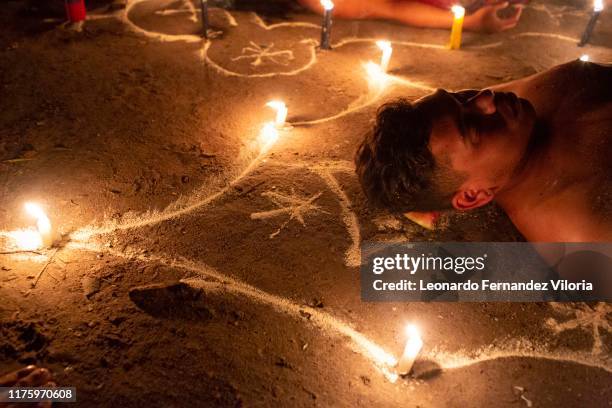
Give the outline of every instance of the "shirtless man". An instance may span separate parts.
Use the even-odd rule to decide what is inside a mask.
[[[494,201],[503,208],[517,228],[531,242],[577,242],[612,241],[612,67],[577,60],[526,78],[479,91],[471,90],[454,93],[441,90],[412,103],[403,99],[380,107],[374,128],[360,146],[355,159],[358,175],[364,191],[371,202],[397,212],[444,210],[454,208],[460,211],[469,211]]]
[[[450,10],[454,4],[464,4],[467,8],[463,26],[467,30],[492,33],[507,30],[516,26],[520,18],[523,7],[527,0],[468,0],[464,1],[450,0],[334,0],[334,17],[353,19],[386,19],[417,27],[442,28],[450,28],[454,20]],[[316,12],[321,13],[323,9],[319,0],[298,0],[302,5]]]

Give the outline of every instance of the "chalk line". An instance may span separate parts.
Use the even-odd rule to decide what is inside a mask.
[[[351,209],[351,203],[348,197],[334,176],[328,171],[315,171],[326,183],[332,192],[338,197],[342,212],[342,218],[351,239],[351,244],[345,253],[345,265],[352,267],[361,266],[360,233],[359,223],[356,215]]]
[[[320,124],[335,120],[350,114],[361,110],[371,105],[381,97],[384,93],[384,89],[381,88],[380,90],[373,94],[369,93],[351,104],[348,108],[334,115],[322,118],[304,121],[288,122],[291,126],[304,126]],[[363,102],[359,101],[363,99]]]
[[[93,244],[72,243],[68,245],[73,249],[97,252],[105,252],[120,258],[150,263],[151,262],[195,273],[199,277],[181,279],[186,283],[207,290],[217,292],[223,291],[232,292],[258,303],[269,305],[276,310],[300,321],[304,321],[303,312],[309,313],[310,317],[307,321],[327,334],[349,338],[353,345],[351,349],[368,359],[390,382],[397,382],[398,376],[390,367],[396,366],[397,358],[374,341],[356,330],[349,324],[319,309],[300,304],[278,295],[271,294],[239,280],[225,275],[207,265],[181,258],[170,258],[153,255],[145,256],[136,252],[126,253],[110,249],[102,250]],[[461,350],[452,352],[436,347],[424,351],[419,358],[433,361],[443,370],[458,369],[489,361],[506,358],[532,358],[578,364],[603,370],[612,373],[610,361],[603,361],[591,353],[563,349],[552,352],[543,345],[532,342],[528,339],[519,337],[473,350]]]
[[[353,350],[370,360],[379,371],[392,382],[396,380],[398,376],[389,369],[397,363],[395,357],[373,341],[354,329],[348,324],[316,308],[298,304],[286,298],[266,292],[232,277],[222,274],[210,266],[181,258],[169,258],[153,255],[149,256],[133,253],[123,253],[109,248],[102,250],[91,244],[82,245],[74,242],[70,248],[98,252],[106,252],[114,256],[129,260],[136,260],[149,263],[155,263],[191,272],[197,274],[200,278],[186,278],[181,281],[206,289],[211,288],[210,279],[214,279],[226,290],[250,299],[258,303],[269,305],[279,312],[289,315],[300,321],[304,321],[303,312],[309,313],[310,317],[308,321],[328,334],[339,334],[349,338],[354,345]]]
[[[290,168],[306,168],[310,170],[332,171],[339,172],[354,173],[355,168],[352,162],[347,160],[319,160],[315,162],[303,161],[305,160],[280,161],[276,159],[270,159],[267,163]]]
[[[85,227],[74,232],[70,235],[70,239],[77,241],[82,241],[87,239],[94,235],[98,235],[105,234],[120,230],[139,228],[152,225],[182,216],[201,208],[209,204],[225,194],[230,189],[257,167],[266,155],[266,153],[260,153],[257,157],[250,162],[237,176],[216,192],[209,195],[193,203],[183,206],[173,203],[164,210],[160,212],[142,215],[133,220],[125,222],[113,222],[109,225],[98,227]]]
[[[144,29],[139,26],[130,19],[129,14],[135,5],[146,2],[151,0],[134,0],[128,2],[123,13],[120,15],[119,19],[127,25],[134,31],[147,37],[165,42],[183,41],[191,43],[200,42],[208,42],[199,35],[191,34],[165,34]],[[185,1],[192,7],[187,10],[183,9],[175,10],[159,10],[153,13],[158,14],[169,14],[169,15],[181,12],[188,12],[192,14],[192,18],[189,19],[197,23],[197,10],[201,10],[198,8],[196,9],[189,0]],[[234,17],[226,9],[210,8],[211,12],[213,10],[222,12],[228,21],[228,24],[233,27],[238,25]]]
[[[553,33],[528,32],[524,32],[522,33],[516,34],[510,37],[512,38],[529,37],[544,37],[551,38],[574,43],[576,43],[580,40],[577,38],[571,37]]]
[[[187,5],[188,8],[191,15],[190,18],[190,20],[197,23],[198,21],[198,17],[196,9],[191,0],[183,0],[183,3]]]
[[[320,30],[321,26],[317,24],[306,22],[285,22],[269,24],[269,25],[265,23],[257,13],[253,13],[253,19],[255,24],[268,31],[274,29],[282,27],[293,27],[310,28],[314,28]]]
[[[603,360],[589,352],[562,349],[552,352],[543,345],[535,343],[523,337],[519,337],[480,348],[476,350],[462,350],[451,352],[435,348],[429,351],[424,352],[422,356],[435,362],[442,368],[447,370],[458,369],[493,360],[508,358],[531,358],[578,364],[590,367],[604,370],[608,373],[612,373],[612,365],[610,360]]]
[[[201,36],[186,34],[165,34],[144,29],[132,22],[129,17],[129,14],[135,5],[149,1],[150,0],[134,0],[128,2],[124,11],[120,18],[120,19],[134,31],[144,36],[166,42],[183,41],[192,43],[197,42],[202,42],[203,40]]]
[[[393,46],[397,45],[420,48],[425,48],[442,50],[446,50],[448,47],[438,44],[422,43],[407,41],[388,40]],[[337,42],[332,44],[332,48],[338,48],[348,44],[359,43],[363,43],[363,42],[375,44],[376,42],[381,40],[381,38],[353,37],[347,37]]]
[[[606,331],[612,334],[612,326],[607,316],[612,314],[612,306],[604,302],[600,302],[593,307],[586,304],[574,305],[569,306],[562,303],[551,303],[551,307],[561,313],[567,315],[571,313],[575,317],[564,321],[559,322],[555,319],[551,317],[546,322],[547,327],[553,331],[557,335],[567,330],[572,330],[577,328],[584,329],[591,329],[593,340],[592,354],[603,354],[603,342],[600,330]]]

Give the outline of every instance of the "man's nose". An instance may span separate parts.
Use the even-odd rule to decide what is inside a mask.
[[[492,114],[496,112],[495,99],[495,94],[492,90],[488,89],[482,90],[475,96],[470,100],[471,105],[480,113],[487,115]]]

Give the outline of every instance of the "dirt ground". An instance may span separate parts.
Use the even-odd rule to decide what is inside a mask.
[[[590,44],[580,49],[575,44],[589,16],[587,3],[531,2],[516,30],[494,35],[464,34],[463,50],[447,51],[448,31],[415,29],[380,21],[334,21],[331,52],[317,50],[319,16],[275,6],[273,12],[211,8],[212,41],[200,39],[199,3],[188,0],[147,0],[125,4],[100,1],[90,4],[89,18],[79,31],[62,25],[62,2],[3,2],[0,21],[0,373],[32,362],[49,367],[60,385],[77,387],[78,406],[231,406],[602,407],[612,405],[612,308],[610,304],[432,303],[365,303],[360,301],[359,244],[367,240],[514,241],[523,239],[500,210],[492,206],[470,215],[446,214],[443,226],[433,232],[368,208],[358,186],[351,159],[379,104],[398,95],[414,100],[436,88],[479,88],[532,74],[588,53],[593,61],[612,62],[612,14],[604,10]],[[22,211],[24,201],[40,202],[63,237],[62,247],[30,253],[6,254],[12,250],[6,232],[32,224]],[[403,348],[403,326],[410,321],[420,326],[425,344],[413,378],[391,378],[382,362],[387,354],[398,356]],[[383,88],[371,85],[362,64],[380,59],[375,39],[392,40],[394,49],[389,72],[394,79]],[[280,131],[279,141],[263,150],[259,131],[275,114],[265,103],[277,98],[288,105],[291,128]]]

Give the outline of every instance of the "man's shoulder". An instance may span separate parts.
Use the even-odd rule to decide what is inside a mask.
[[[579,60],[574,60],[567,63],[556,66],[552,68],[548,71],[550,74],[568,77],[568,80],[575,79],[573,80],[588,79],[605,80],[609,81],[612,80],[612,64],[608,64],[593,62],[587,62]]]

